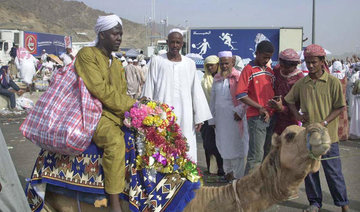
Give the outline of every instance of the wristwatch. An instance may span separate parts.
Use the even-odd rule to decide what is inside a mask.
[[[325,119],[322,123],[323,123],[326,128],[328,124],[328,123]]]

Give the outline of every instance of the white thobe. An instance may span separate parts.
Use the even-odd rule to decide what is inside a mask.
[[[141,92],[141,88],[142,80],[140,74],[141,71],[140,68],[131,64],[125,67],[125,74],[127,82],[127,94],[131,96],[133,98],[137,98],[139,97]]]
[[[201,84],[197,76],[195,63],[190,59],[181,55],[181,62],[175,62],[168,60],[166,53],[158,56],[153,56],[151,59],[148,73],[143,90],[143,95],[157,101],[163,102],[174,107],[174,112],[177,117],[177,123],[179,124],[183,134],[187,139],[189,147],[188,156],[195,162],[197,162],[197,152],[196,143],[195,124],[198,124],[212,118],[210,110],[205,96],[201,87]]]
[[[47,53],[43,53],[41,56],[41,58],[42,62],[48,61],[47,60],[48,54]]]
[[[72,62],[72,60],[71,56],[66,53],[63,53],[58,57],[63,60],[64,66],[66,66]]]
[[[17,56],[15,59],[15,63],[20,73],[20,76],[23,82],[24,82],[27,84],[31,84],[34,76],[36,74],[36,70],[35,67],[37,63],[37,59],[33,56],[31,54],[31,57],[27,59],[23,59],[19,60]]]
[[[230,85],[228,79],[221,80],[215,81],[214,80],[211,93],[210,108],[213,116],[213,120],[209,120],[209,125],[215,125],[216,145],[223,159],[228,159],[243,158],[247,156],[248,150],[248,143],[249,139],[245,105],[241,104],[235,107],[233,103],[232,98],[230,91]],[[243,126],[242,133],[240,132],[239,123],[234,120],[234,115],[235,111],[242,118]]]
[[[353,139],[359,139],[360,137],[360,94],[354,95],[352,93],[350,94],[351,102],[350,108],[351,112],[351,116],[349,133],[349,137]],[[355,83],[356,80],[360,79],[360,71],[359,71],[355,73],[354,73],[351,78],[350,81],[351,84]]]

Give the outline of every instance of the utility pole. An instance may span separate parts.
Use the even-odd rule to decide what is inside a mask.
[[[313,0],[313,5],[312,10],[313,8],[312,13],[312,44],[315,44],[315,0]]]

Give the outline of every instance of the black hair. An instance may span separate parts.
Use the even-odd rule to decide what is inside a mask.
[[[263,41],[262,41],[257,45],[256,52],[259,53],[273,53],[274,51],[274,47],[270,41],[265,40]]]

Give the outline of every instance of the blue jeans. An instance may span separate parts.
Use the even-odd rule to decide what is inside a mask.
[[[264,144],[266,148],[265,150],[266,153],[270,152],[267,148],[270,148],[270,146],[265,144],[270,144],[271,144],[272,128],[273,128],[272,123],[272,118],[270,122],[271,123],[268,123],[264,122],[262,117],[260,116],[256,116],[248,118],[248,122],[249,144],[249,149],[247,158],[247,162],[245,172],[245,174],[248,174],[250,170],[251,170],[260,165],[263,160],[264,156]]]
[[[344,206],[349,204],[344,177],[342,173],[341,162],[340,158],[334,158],[336,159],[324,160],[321,161],[324,172],[331,195],[336,206]],[[310,205],[314,205],[321,209],[322,205],[322,193],[319,175],[319,171],[315,173],[310,173],[305,179],[305,188],[308,200]],[[323,159],[331,157],[339,156],[339,149],[338,142],[332,144],[330,149],[327,154],[322,157]]]
[[[8,97],[10,100],[10,107],[11,109],[15,108],[16,104],[15,95],[14,93],[9,91],[8,88],[3,88],[0,84],[0,95]],[[9,83],[9,89],[11,86],[14,90],[19,91],[20,89],[13,80],[10,80]]]

